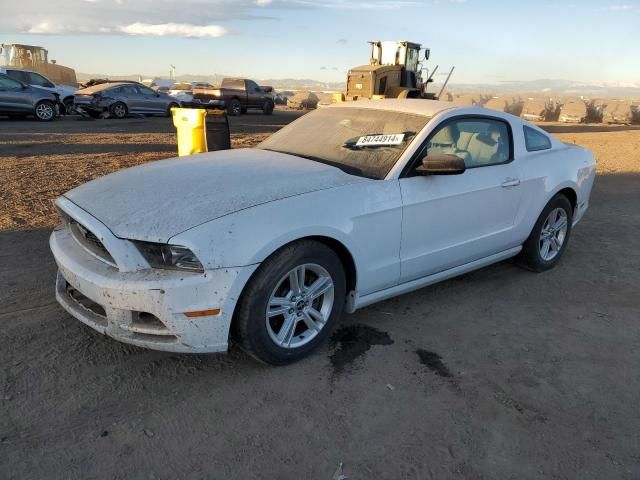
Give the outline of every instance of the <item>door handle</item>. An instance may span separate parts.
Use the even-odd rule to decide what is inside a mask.
[[[510,178],[505,179],[501,185],[503,188],[514,187],[519,185],[520,184],[520,180],[516,178],[514,178],[508,177]]]

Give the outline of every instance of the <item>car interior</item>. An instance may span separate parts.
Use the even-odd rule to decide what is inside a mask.
[[[462,120],[450,122],[441,127],[431,139],[428,145],[428,153],[434,153],[453,154],[463,159],[467,168],[503,163],[509,160],[509,137],[506,125],[498,121],[472,119],[474,120]]]

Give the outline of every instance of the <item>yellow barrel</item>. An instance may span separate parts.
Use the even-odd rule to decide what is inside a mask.
[[[177,130],[178,156],[184,156],[198,153],[207,152],[207,147],[205,123],[206,110],[202,109],[178,108],[172,108],[173,123]]]

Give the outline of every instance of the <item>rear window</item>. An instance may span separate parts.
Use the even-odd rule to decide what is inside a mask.
[[[245,84],[244,80],[240,79],[224,79],[222,82],[222,86],[226,88],[235,89],[243,89],[245,88]]]
[[[551,142],[548,136],[528,126],[524,126],[525,144],[527,151],[531,152],[534,151],[546,150],[551,148]]]

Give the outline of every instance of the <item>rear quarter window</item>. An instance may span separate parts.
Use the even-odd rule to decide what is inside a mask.
[[[528,126],[524,126],[525,144],[527,151],[531,152],[549,149],[551,148],[551,140],[547,135],[540,132]]]

